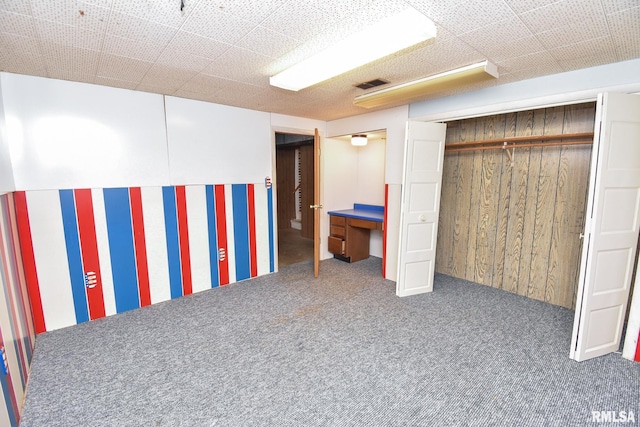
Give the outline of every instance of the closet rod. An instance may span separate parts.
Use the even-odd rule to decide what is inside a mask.
[[[560,146],[565,145],[583,145],[592,144],[592,141],[576,140],[578,141],[545,142],[545,143],[516,144],[508,145],[493,145],[474,147],[465,147],[445,146],[445,152],[449,152],[472,151],[477,150],[500,149],[526,148],[535,147]]]
[[[488,144],[500,144],[498,148],[502,148],[503,142],[512,143],[516,143],[530,141],[543,141],[563,139],[593,139],[593,132],[585,132],[581,133],[559,134],[546,135],[530,136],[507,137],[475,141],[452,143],[446,144],[445,149],[447,150],[451,147],[476,147]],[[590,141],[582,143],[592,143]],[[523,145],[515,145],[519,147]]]

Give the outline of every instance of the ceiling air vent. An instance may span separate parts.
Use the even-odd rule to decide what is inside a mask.
[[[380,79],[375,79],[373,80],[355,85],[355,87],[357,87],[364,90],[383,85],[387,84],[390,82]]]

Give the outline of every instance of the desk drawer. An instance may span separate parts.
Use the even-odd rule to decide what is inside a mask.
[[[378,226],[378,222],[374,221],[355,218],[349,218],[348,223],[350,226],[355,227],[369,229],[378,229],[377,226]]]
[[[342,226],[343,228],[346,224],[346,218],[341,216],[331,215],[330,216],[330,225]]]
[[[331,225],[330,228],[330,235],[333,236],[340,237],[344,238],[346,234],[345,233],[345,227],[343,226],[339,226]]]
[[[328,238],[328,248],[329,252],[340,255],[344,255],[345,251],[345,241],[341,238],[330,236]]]

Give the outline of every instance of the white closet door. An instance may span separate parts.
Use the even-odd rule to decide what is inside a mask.
[[[595,133],[591,167],[589,194],[573,333],[569,358],[581,361],[616,351],[619,347],[630,287],[638,240],[640,217],[640,96],[611,93],[599,95],[596,113]]]
[[[408,122],[407,125],[401,209],[401,224],[399,248],[398,277],[396,292],[397,296],[406,296],[433,291],[433,286],[437,235],[446,129],[446,123]]]

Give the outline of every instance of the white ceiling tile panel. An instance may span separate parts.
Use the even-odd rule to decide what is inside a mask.
[[[0,10],[0,31],[6,33],[15,34],[23,36],[37,38],[37,33],[35,23],[32,17],[28,15],[24,15]]]
[[[36,20],[37,30],[41,39],[58,44],[99,51],[101,47],[104,35],[103,33],[94,32],[83,28],[60,24],[52,21]]]
[[[82,73],[78,73],[67,70],[52,69],[48,71],[47,77],[57,79],[86,83],[95,84],[95,76]]]
[[[109,54],[102,54],[100,60],[97,75],[101,77],[138,82],[142,79],[153,63]]]
[[[281,33],[273,31],[264,27],[258,26],[237,43],[238,46],[269,57],[277,58],[288,53],[300,45],[300,41],[289,37]]]
[[[196,8],[199,0],[185,0],[185,6],[181,12],[180,0],[155,0],[151,1],[118,1],[113,4],[113,10],[122,13],[158,23],[170,27],[179,28],[186,21],[188,17]]]
[[[37,0],[32,2],[32,12],[35,19],[52,21],[61,24],[83,28],[87,28],[95,32],[104,32],[110,15],[110,9],[90,4],[72,0]]]
[[[529,29],[535,34],[560,28],[573,24],[579,24],[585,22],[592,22],[604,18],[603,11],[600,0],[562,0],[537,9],[532,10],[518,15]]]
[[[535,34],[538,39],[548,50],[558,46],[572,45],[581,41],[609,36],[609,32],[606,21],[602,18],[583,22]]]
[[[0,49],[5,49],[17,54],[22,53],[35,54],[39,55],[41,53],[40,42],[37,38],[26,37],[0,32]]]
[[[31,13],[31,8],[29,0],[2,0],[0,3],[0,10],[4,10],[6,11],[13,12],[21,14],[30,15]]]
[[[78,74],[95,75],[98,66],[100,54],[95,51],[47,42],[42,45],[42,54],[45,61],[45,65],[48,71],[56,70],[61,71],[66,70],[71,73]]]
[[[153,86],[149,85],[140,84],[136,86],[136,90],[146,92],[160,94],[171,95],[176,91],[174,90],[170,90],[167,88]]]
[[[544,47],[534,35],[523,39],[513,39],[507,38],[502,42],[484,46],[481,51],[479,46],[479,49],[490,61],[495,63],[516,57],[529,54],[544,51]]]
[[[156,62],[158,64],[173,67],[173,69],[178,70],[182,69],[191,72],[196,73],[201,71],[209,65],[213,61],[210,59],[198,56],[172,49],[166,49],[158,58]]]
[[[145,78],[149,77],[157,79],[169,79],[171,78],[183,81],[183,84],[194,77],[198,73],[193,71],[168,66],[160,64],[155,64],[146,72]]]
[[[256,25],[260,23],[285,4],[288,0],[246,0],[244,1],[230,1],[223,4],[219,3],[213,6],[217,6],[219,10],[240,19],[252,22]]]
[[[562,60],[570,59],[588,58],[595,63],[599,62],[604,63],[617,61],[616,56],[616,50],[613,42],[610,37],[603,37],[605,38],[585,40],[571,45],[562,46],[548,50],[551,54],[560,64]],[[606,62],[600,62],[603,57]]]
[[[502,50],[506,43],[512,43],[516,40],[532,38],[532,34],[528,29],[516,16],[505,20],[495,22],[479,29],[459,35],[459,38],[480,52],[485,53],[498,50]]]
[[[184,84],[180,89],[184,91],[195,93],[199,92],[211,95],[218,91],[223,87],[229,84],[228,80],[200,73]]]
[[[306,42],[316,37],[320,36],[331,39],[332,33],[336,27],[336,17],[333,13],[311,6],[301,4],[294,7],[284,7],[279,9],[273,14],[268,17],[261,25],[274,31],[282,33],[292,38]]]
[[[107,28],[107,33],[113,35],[129,39],[138,42],[163,45],[167,44],[178,31],[174,28],[140,18],[118,12],[112,11],[110,19]]]
[[[233,48],[215,60],[202,71],[206,74],[212,75],[244,83],[255,85],[263,85],[268,84],[269,75],[263,72],[266,67],[273,59],[244,49]]]
[[[171,41],[167,48],[175,51],[179,51],[211,59],[215,59],[231,48],[231,45],[208,38],[184,31],[179,31]]]
[[[615,45],[620,60],[626,60],[640,57],[640,6],[625,10],[607,16],[612,38]]]
[[[559,0],[504,0],[507,5],[512,8],[512,9],[516,14],[520,14],[531,10],[540,8],[556,2]]]
[[[208,1],[204,1],[198,5],[181,28],[181,30],[226,43],[232,44],[243,38],[247,34],[256,26],[256,24],[236,17],[220,10],[218,6]]]
[[[150,62],[154,62],[164,50],[164,46],[162,45],[143,42],[136,42],[132,40],[108,34],[106,34],[102,46],[102,52],[106,53]]]
[[[634,8],[639,6],[638,0],[602,0],[602,5],[606,14],[609,14],[625,10]]]
[[[569,71],[607,64],[607,63],[616,62],[615,55],[608,55],[610,56],[589,57],[567,58],[558,61],[563,69],[563,71]]]
[[[36,53],[18,50],[6,50],[0,47],[0,71],[4,71],[16,73],[40,75],[46,74],[46,68],[44,64],[44,59],[41,55]]]
[[[99,76],[95,76],[95,83],[97,84],[114,87],[126,89],[134,90],[138,84],[137,82],[134,82],[122,80],[112,79]]]
[[[540,68],[538,69],[553,68],[558,68],[558,64],[555,58],[550,53],[543,51],[505,60],[498,63],[499,68],[503,69],[507,72],[511,73],[522,70]]]
[[[193,92],[187,90],[179,89],[172,94],[172,96],[208,102],[216,102],[215,94],[211,93]]]
[[[174,93],[177,90],[184,84],[183,80],[170,79],[166,79],[150,77],[148,75],[143,78],[141,82],[135,89],[140,89],[141,87],[145,87],[144,91],[170,95]]]
[[[441,20],[439,24],[454,34],[458,35],[469,32],[488,25],[496,21],[500,21],[516,17],[514,12],[503,1],[481,2],[477,2],[468,1],[456,5],[443,13]]]
[[[112,4],[118,0],[82,0],[83,3],[86,3],[95,5],[107,8],[111,8]],[[45,0],[40,0],[43,1],[47,1]]]

